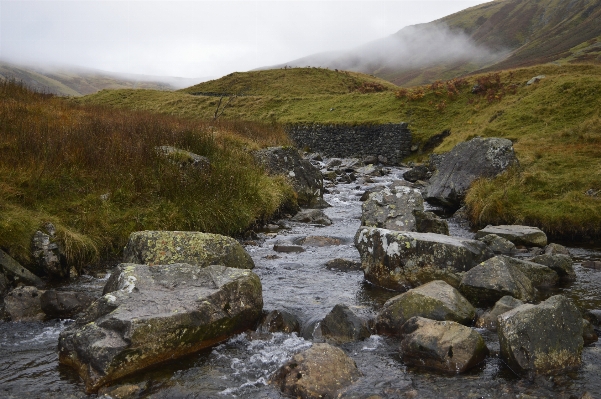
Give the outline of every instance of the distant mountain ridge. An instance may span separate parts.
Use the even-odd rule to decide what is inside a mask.
[[[95,93],[104,89],[120,89],[131,88],[162,90],[170,91],[175,90],[205,81],[210,78],[183,78],[160,76],[152,76],[132,74],[122,74],[78,67],[45,68],[20,65],[0,61],[0,79],[15,79],[38,91],[64,96],[81,96]]]
[[[551,62],[566,63],[590,62],[601,63],[601,2],[597,0],[497,0],[470,8],[429,23],[406,27],[394,34],[345,52],[315,54],[274,67],[290,66],[294,67],[315,66],[355,71],[374,75],[400,85],[417,85],[476,72],[500,70]]]

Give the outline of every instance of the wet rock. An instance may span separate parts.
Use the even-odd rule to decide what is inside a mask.
[[[427,201],[451,208],[458,208],[472,182],[481,177],[493,178],[511,166],[518,164],[511,140],[499,138],[475,138],[469,141],[458,144],[442,158],[430,180],[426,196]]]
[[[337,258],[329,261],[325,264],[327,269],[343,271],[356,271],[361,270],[361,263],[359,262],[346,259]]]
[[[533,300],[536,292],[530,280],[508,257],[502,256],[497,256],[487,260],[465,273],[461,281],[459,288],[460,292],[472,303],[479,305],[485,305],[494,303],[506,295],[528,302]]]
[[[572,301],[561,295],[556,295],[537,305],[525,304],[517,307],[499,316],[498,332],[500,344],[500,355],[515,372],[524,372],[540,374],[558,373],[578,367],[581,363],[581,355],[583,347],[583,325],[580,313]]]
[[[361,374],[353,360],[340,349],[330,345],[323,344],[315,344],[307,350],[295,355],[271,377],[269,383],[279,388],[283,394],[291,397],[305,399],[338,398],[338,391],[349,386],[359,378]]]
[[[384,187],[380,186],[376,187],[372,187],[368,189],[363,193],[359,199],[359,200],[363,202],[368,200],[369,199],[369,195],[374,192],[380,191],[384,189]]]
[[[483,242],[496,254],[508,254],[516,252],[516,246],[510,241],[502,237],[495,234],[488,234],[477,239]]]
[[[332,158],[326,163],[326,167],[329,168],[333,168],[339,166],[343,164],[343,160],[339,158]]]
[[[591,322],[594,326],[601,326],[601,309],[593,309],[585,312],[585,318]]]
[[[169,146],[160,146],[155,148],[155,149],[160,156],[173,163],[183,168],[190,166],[200,170],[209,171],[211,167],[211,164],[208,158],[188,151]]]
[[[359,251],[366,280],[376,285],[398,291],[405,291],[410,288],[435,280],[443,280],[454,286],[458,286],[460,280],[456,273],[469,270],[479,263],[493,256],[492,252],[480,241],[429,233],[401,232],[375,228],[361,227],[355,235],[355,245]]]
[[[489,311],[485,313],[480,317],[476,320],[475,326],[479,328],[485,328],[491,331],[497,331],[498,325],[498,316],[514,308],[524,304],[525,303],[510,296],[504,296],[496,302],[493,308]]]
[[[303,252],[306,250],[304,248],[298,245],[275,244],[272,249],[277,252],[284,253],[298,253]]]
[[[294,189],[298,196],[298,204],[302,206],[319,206],[323,200],[323,177],[320,171],[312,165],[310,161],[301,158],[298,151],[292,147],[270,147],[270,148],[254,151],[253,155],[257,163],[264,166],[270,174],[277,175],[284,175],[289,179]]]
[[[421,210],[414,210],[413,212],[416,222],[416,231],[422,233],[433,233],[438,234],[449,235],[449,229],[447,221],[440,218],[432,212],[425,212]]]
[[[482,362],[489,352],[481,335],[473,329],[451,321],[436,321],[420,317],[414,317],[406,322],[402,327],[401,358],[404,363],[410,366],[420,367],[438,370],[451,373],[462,373]]]
[[[569,250],[565,247],[559,244],[553,243],[549,243],[544,249],[544,254],[549,255],[565,255],[570,256],[570,254]]]
[[[94,298],[84,293],[80,292],[65,291],[47,290],[41,296],[41,308],[48,318],[72,318],[85,309],[94,301]]]
[[[326,170],[328,169],[323,169],[319,172],[322,173],[323,178],[331,181],[335,181],[338,175],[336,172],[337,171]]]
[[[31,246],[32,250],[32,257],[37,265],[37,269],[54,278],[61,279],[68,279],[70,275],[70,268],[56,238],[56,229],[51,223],[47,223],[43,228],[44,232],[38,230],[34,233]]]
[[[583,320],[583,337],[584,345],[586,346],[594,343],[598,341],[598,336],[595,331],[593,326],[588,320],[584,319]]]
[[[304,223],[317,224],[327,226],[331,225],[332,221],[326,216],[322,210],[316,209],[305,209],[307,210],[302,210],[295,215],[292,219],[294,221]]]
[[[513,258],[502,255],[498,255],[501,257],[507,262],[517,266],[531,282],[534,287],[551,287],[557,284],[559,277],[555,271],[548,267],[542,264],[520,259]]]
[[[496,226],[488,225],[488,226],[480,230],[476,233],[476,239],[483,237],[489,234],[495,234],[504,238],[512,242],[516,245],[524,245],[530,247],[532,246],[537,247],[545,247],[547,244],[547,236],[543,231],[535,227],[516,225],[502,225]]]
[[[404,179],[413,183],[419,180],[426,181],[431,177],[432,173],[427,165],[417,165],[410,170],[404,173],[403,176]]]
[[[323,236],[307,236],[294,241],[294,243],[299,245],[319,247],[334,246],[340,245],[344,242],[340,238]]]
[[[365,165],[374,164],[378,162],[378,158],[377,156],[369,155],[363,158],[363,162]]]
[[[300,322],[296,316],[286,311],[280,310],[273,310],[267,314],[257,330],[263,333],[275,332],[294,333],[292,332],[300,333]]]
[[[311,153],[305,156],[307,157],[304,157],[310,161],[322,162],[323,160],[321,154],[317,153]]]
[[[590,269],[601,270],[601,261],[584,261],[581,263],[582,267],[588,268]]]
[[[25,284],[40,287],[44,285],[43,281],[40,278],[24,267],[6,253],[0,249],[0,269],[6,276],[8,278],[17,282],[21,282]]]
[[[45,292],[32,286],[21,286],[23,287],[18,287],[9,292],[4,299],[5,309],[12,321],[22,321],[43,320],[45,316],[44,312],[42,310],[40,297]]]
[[[180,357],[213,345],[249,328],[253,328],[261,315],[263,305],[261,283],[258,276],[249,270],[213,265],[201,269],[194,265],[179,264],[149,266],[145,265],[122,264],[115,268],[104,288],[103,296],[92,304],[77,321],[62,332],[59,337],[59,363],[75,368],[84,381],[88,392],[93,392],[117,379],[159,362]]]
[[[376,317],[376,330],[381,334],[399,335],[402,325],[413,317],[418,316],[434,320],[443,321],[447,320],[469,325],[475,317],[475,309],[456,289],[443,281],[436,280],[408,291],[388,300]]]
[[[357,169],[357,173],[358,173],[365,176],[373,176],[371,177],[381,176],[384,174],[381,167],[372,165],[371,164],[363,167],[361,167]]]
[[[254,269],[254,263],[251,257],[235,239],[223,235],[186,231],[139,231],[131,234],[124,250],[123,258],[125,263],[131,263],[153,265],[161,265],[175,263],[187,263],[203,267],[213,264],[219,264],[229,267],[245,269]]]
[[[144,392],[147,388],[147,382],[143,382],[136,384],[121,384],[113,386],[100,388],[98,392],[98,398],[115,399],[136,399],[140,397]]]
[[[552,255],[550,254],[542,254],[544,255],[539,255],[530,259],[530,261],[546,266],[555,271],[562,280],[570,281],[574,281],[576,278],[576,274],[573,267],[573,263],[571,258],[569,255],[561,254]]]
[[[323,336],[337,342],[349,342],[363,340],[371,335],[367,325],[367,321],[357,316],[346,304],[337,304],[326,316],[321,323],[321,331]]]
[[[367,200],[362,205],[362,210],[361,225],[363,226],[384,228],[392,230],[403,231],[415,231],[416,227],[416,221],[412,211],[417,210],[423,211],[423,199],[419,190],[400,186],[392,189],[387,187],[379,191],[370,194]]]

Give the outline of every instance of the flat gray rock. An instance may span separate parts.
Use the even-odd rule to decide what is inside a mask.
[[[545,247],[547,244],[547,236],[543,231],[535,227],[516,225],[504,225],[494,226],[490,225],[480,230],[476,234],[475,238],[478,239],[489,234],[495,234],[512,242],[516,245],[522,245],[530,247],[534,246],[537,247]]]

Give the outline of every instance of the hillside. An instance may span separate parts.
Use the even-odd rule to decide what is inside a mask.
[[[80,68],[46,68],[17,65],[5,62],[0,62],[0,79],[14,79],[23,83],[37,91],[49,93],[61,96],[80,96],[95,93],[104,89],[120,89],[124,88],[135,89],[150,89],[168,91],[175,90],[199,82],[205,79],[190,79],[167,77],[158,77],[130,74],[119,74]]]
[[[424,84],[440,79],[448,79],[470,73],[501,70],[550,62],[564,63],[601,62],[601,3],[596,0],[541,0],[533,1],[511,0],[496,0],[451,15],[430,23],[407,27],[390,36],[367,44],[347,52],[318,54],[291,61],[281,65],[300,67],[309,65],[350,70],[374,75],[399,85],[408,86]]]

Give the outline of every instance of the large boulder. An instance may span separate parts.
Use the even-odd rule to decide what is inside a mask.
[[[140,231],[131,233],[127,244],[124,250],[123,259],[124,263],[129,263],[153,265],[162,265],[174,263],[188,263],[203,267],[213,264],[218,264],[233,268],[250,269],[254,268],[253,260],[240,243],[233,238],[216,234],[186,231]]]
[[[509,167],[518,163],[511,140],[499,138],[475,138],[469,141],[458,144],[442,158],[430,180],[426,196],[427,201],[452,208],[458,208],[472,182],[481,177],[490,178],[495,177]]]
[[[33,286],[40,287],[44,285],[44,283],[41,279],[19,263],[6,253],[0,249],[0,269],[6,277],[17,282],[21,282],[27,285],[31,285]]]
[[[516,246],[510,241],[502,237],[495,234],[488,234],[477,239],[487,244],[490,249],[496,254],[503,254],[505,253],[510,254],[516,251]]]
[[[416,231],[416,219],[413,213],[414,209],[423,211],[423,199],[419,190],[409,188],[402,186],[398,186],[392,189],[388,187],[370,194],[367,200],[362,205],[362,210],[361,225],[363,226],[383,228],[400,231]]]
[[[269,382],[279,388],[285,396],[304,399],[333,399],[338,397],[338,391],[349,386],[362,376],[353,360],[340,349],[328,344],[313,344],[309,349],[295,355],[272,376]]]
[[[529,372],[541,374],[558,373],[575,368],[581,364],[581,355],[583,347],[583,322],[579,310],[572,301],[561,295],[556,295],[537,305],[525,304],[517,307],[499,316],[498,332],[500,345],[500,355],[515,372]]]
[[[524,304],[525,303],[510,296],[504,296],[496,302],[494,306],[490,311],[486,312],[477,319],[475,326],[479,328],[485,328],[491,331],[497,331],[498,323],[498,316],[516,307]]]
[[[371,335],[367,325],[367,321],[357,316],[346,304],[337,304],[326,316],[321,323],[321,331],[323,336],[337,342],[347,342],[363,340]]]
[[[465,324],[471,323],[475,316],[475,309],[456,289],[443,281],[436,280],[405,292],[386,301],[376,318],[376,330],[380,333],[399,335],[401,326],[413,317],[418,316],[434,320],[443,321],[447,320]]]
[[[560,279],[567,281],[574,281],[576,278],[576,274],[574,270],[573,265],[572,259],[569,255],[561,254],[548,254],[547,253],[540,255],[536,256],[530,259],[532,262],[547,266],[548,267],[557,273]]]
[[[478,239],[489,234],[495,234],[508,240],[517,245],[541,247],[545,247],[547,244],[547,236],[543,231],[535,227],[516,225],[503,225],[495,226],[489,225],[483,229],[482,229],[477,232],[475,238]]]
[[[31,244],[32,252],[32,256],[37,266],[36,271],[46,274],[53,278],[60,279],[68,279],[70,276],[70,269],[56,236],[56,230],[54,225],[50,223],[46,223],[43,227],[42,231],[39,230],[34,233]]]
[[[481,335],[473,329],[451,321],[436,321],[420,317],[414,317],[406,322],[402,327],[401,356],[402,361],[409,366],[422,367],[452,373],[461,373],[475,366],[483,361],[489,352]]]
[[[21,286],[23,287],[18,287],[9,292],[4,299],[5,310],[12,321],[24,321],[43,320],[45,315],[41,307],[41,295],[45,292],[32,286]]]
[[[88,307],[95,299],[86,293],[80,292],[67,291],[47,290],[42,294],[40,299],[41,303],[41,308],[48,318],[72,318]]]
[[[486,305],[494,303],[506,295],[528,302],[533,300],[536,292],[530,280],[508,257],[501,256],[497,256],[489,259],[473,268],[463,275],[459,289],[464,296],[472,303],[479,305]]]
[[[485,244],[479,241],[430,233],[402,232],[376,228],[362,227],[357,232],[355,236],[355,245],[360,252],[365,278],[373,284],[393,290],[402,291],[435,280],[443,280],[455,287],[460,283],[456,272],[466,271],[494,255]]]
[[[291,147],[272,147],[259,150],[253,153],[256,162],[265,167],[268,173],[275,175],[283,175],[289,178],[292,185],[298,196],[298,204],[306,206],[319,206],[323,205],[323,177],[320,171],[312,165],[310,161],[303,159],[295,148]]]
[[[83,315],[59,335],[59,363],[75,368],[84,381],[88,392],[93,392],[119,378],[160,362],[177,358],[213,345],[249,328],[253,328],[261,316],[263,303],[261,283],[258,276],[249,270],[230,268],[214,264],[201,269],[194,265],[187,264],[153,265],[119,264],[115,269],[104,287],[103,296],[86,309]]]
[[[510,263],[519,268],[530,281],[534,287],[550,287],[556,285],[559,280],[558,274],[553,270],[545,265],[525,260],[510,257],[502,255],[499,255],[505,262]]]

